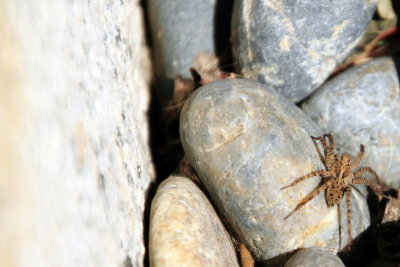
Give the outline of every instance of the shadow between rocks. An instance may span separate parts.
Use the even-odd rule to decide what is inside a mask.
[[[340,251],[337,255],[343,262],[347,266],[366,266],[379,256],[376,249],[376,244],[374,240],[373,232],[374,226],[371,226],[363,232],[352,242],[350,251]]]
[[[233,68],[232,61],[233,61],[231,45],[230,38],[231,40],[231,21],[233,6],[234,1],[230,0],[216,0],[216,7],[214,15],[214,43],[216,56],[219,58],[219,66],[222,71],[227,72],[232,72]]]

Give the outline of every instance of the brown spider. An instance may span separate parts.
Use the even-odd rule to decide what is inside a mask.
[[[372,189],[377,195],[381,196],[380,191],[376,185],[380,185],[377,173],[369,167],[363,167],[354,173],[353,171],[360,162],[364,154],[364,146],[360,144],[360,151],[354,161],[352,163],[350,155],[347,154],[341,155],[334,153],[334,142],[332,137],[330,134],[326,134],[321,137],[310,137],[314,140],[319,140],[323,146],[325,159],[322,159],[327,170],[322,170],[314,171],[306,175],[299,177],[290,184],[281,188],[281,190],[295,185],[306,179],[316,176],[321,176],[323,179],[323,183],[301,201],[292,212],[287,215],[284,219],[286,219],[324,190],[326,190],[325,195],[328,207],[332,207],[336,204],[339,204],[345,192],[346,194],[347,212],[348,245],[352,241],[351,232],[351,218],[352,218],[350,202],[351,196],[351,185],[364,183]],[[370,172],[377,182],[377,184],[375,184],[361,176],[365,172]],[[325,138],[329,138],[329,147],[327,144]]]

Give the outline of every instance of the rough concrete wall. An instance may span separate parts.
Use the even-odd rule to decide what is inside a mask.
[[[143,241],[143,217],[146,193],[155,176],[149,150],[149,128],[147,117],[149,98],[149,59],[144,40],[143,14],[138,0],[54,1],[0,0],[0,266],[142,266],[145,249]]]

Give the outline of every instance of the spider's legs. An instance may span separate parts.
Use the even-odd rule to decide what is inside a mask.
[[[352,212],[351,209],[351,187],[347,187],[346,190],[346,195],[347,213],[347,221],[348,239],[348,249],[350,249],[350,245],[352,240],[351,229]]]
[[[326,168],[326,163],[325,159],[326,155],[326,151],[324,150],[322,155],[320,148],[319,150],[319,147],[315,141],[316,140],[320,140],[322,142],[321,140],[323,140],[322,137],[318,137],[318,138],[311,136],[311,137],[314,142],[314,144],[317,150],[318,155],[321,161],[324,165]]]
[[[360,145],[360,151],[354,161],[351,165],[350,169],[352,170],[357,167],[361,160],[364,154],[364,145]]]
[[[371,168],[369,167],[363,167],[354,173],[354,177],[358,178],[360,176],[365,172],[369,172],[374,178],[379,185],[380,183],[378,174]]]
[[[353,184],[359,184],[364,183],[374,191],[374,193],[378,195],[379,197],[383,197],[388,198],[382,194],[380,188],[375,184],[368,180],[363,177],[356,177],[350,182]]]
[[[323,191],[328,187],[332,185],[335,181],[335,179],[330,179],[324,184],[314,190],[299,203],[292,212],[291,212],[283,219],[285,220],[289,217],[295,212],[302,207],[311,200]]]
[[[328,138],[329,142],[329,147],[326,154],[326,160],[325,158],[327,168],[330,170],[335,160],[334,146],[334,142],[333,138],[331,134],[326,134],[322,137],[325,138],[323,139]]]
[[[331,134],[325,134],[321,137],[313,138],[315,140],[319,140],[323,146],[325,157],[325,164],[327,168],[327,169],[331,169],[332,166],[334,161],[335,161],[334,146],[334,142],[333,138]],[[326,138],[329,140],[329,146],[327,145]]]
[[[312,139],[318,141],[320,141],[322,143],[324,150],[328,148],[328,147],[324,138],[322,137],[317,137],[311,136]]]
[[[327,152],[329,151],[329,148],[324,137],[325,137],[325,135],[322,137],[315,137],[311,136],[312,139],[318,141],[320,141],[323,147],[324,151],[325,157],[327,156]]]
[[[306,179],[308,179],[315,176],[329,176],[330,173],[328,171],[322,170],[320,171],[314,171],[306,175],[300,177],[295,180],[290,184],[281,188],[281,190],[282,190],[295,185]]]
[[[324,134],[323,136],[324,140],[326,138],[328,138],[329,142],[329,149],[333,154],[334,150],[334,142],[333,138],[331,134]]]
[[[320,141],[322,145],[324,150],[324,154],[325,158],[323,160],[325,165],[327,169],[330,169],[334,161],[334,145],[333,140],[330,134],[326,134],[322,136],[324,137],[311,137],[313,140]],[[325,138],[328,137],[330,144],[329,142],[329,147],[327,144]]]

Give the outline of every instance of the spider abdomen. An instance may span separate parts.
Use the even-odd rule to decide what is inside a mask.
[[[326,197],[327,205],[328,207],[332,207],[336,204],[340,203],[340,201],[343,197],[344,192],[343,189],[336,185],[332,185],[332,186],[327,188],[326,191]]]

